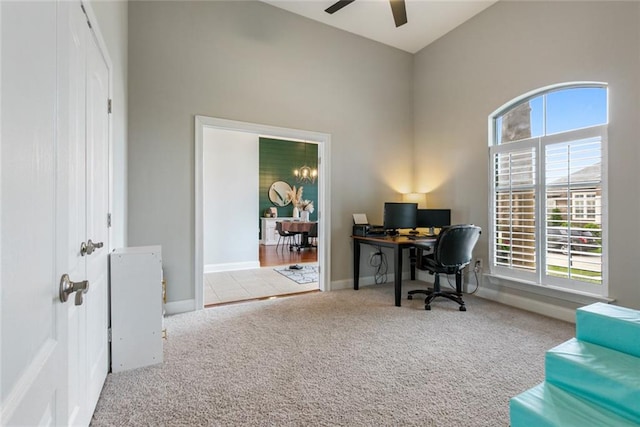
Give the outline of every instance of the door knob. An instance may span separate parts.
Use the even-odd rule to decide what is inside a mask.
[[[81,256],[87,255],[91,255],[95,250],[103,247],[103,242],[96,242],[94,243],[90,238],[86,243],[82,242],[80,252]]]
[[[81,305],[83,301],[82,294],[87,293],[89,288],[89,282],[86,280],[78,282],[74,282],[70,280],[68,274],[63,274],[60,281],[60,286],[59,295],[60,299],[63,303],[67,301],[70,294],[76,292],[75,301],[75,305]]]
[[[88,255],[92,254],[95,250],[103,247],[103,242],[92,242],[92,240],[90,238],[87,243],[87,255]]]

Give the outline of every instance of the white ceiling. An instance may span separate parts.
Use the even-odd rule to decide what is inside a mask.
[[[415,53],[496,2],[496,0],[405,0],[408,23],[396,29],[388,0],[357,0],[331,15],[323,11],[337,0],[260,0],[269,4],[326,24],[411,53]]]

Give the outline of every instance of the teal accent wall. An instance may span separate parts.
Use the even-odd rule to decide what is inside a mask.
[[[293,170],[304,165],[317,169],[318,148],[317,144],[266,138],[259,138],[259,209],[258,216],[263,218],[265,210],[275,205],[269,200],[268,191],[272,183],[276,181],[285,181],[292,187],[303,187],[302,199],[313,201],[314,211],[310,216],[310,220],[317,221],[318,193],[318,183],[298,182],[293,174]],[[293,204],[278,208],[278,217],[292,217]]]

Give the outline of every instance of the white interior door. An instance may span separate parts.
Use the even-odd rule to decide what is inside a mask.
[[[108,90],[108,69],[79,2],[0,2],[2,83],[1,130],[1,267],[2,285],[0,321],[1,425],[88,425],[108,370],[107,216],[109,179],[108,174],[109,133],[107,108]],[[66,273],[73,282],[89,281],[89,293],[83,294],[82,305],[75,305],[75,294],[64,304],[59,299],[60,277]],[[80,247],[90,239],[105,246],[83,254]]]
[[[58,298],[59,271],[56,256],[56,55],[56,4],[52,2],[0,2],[1,34],[1,176],[1,252],[0,369],[1,425],[66,425],[66,310]]]
[[[108,230],[109,198],[109,119],[107,106],[109,97],[109,73],[107,65],[94,37],[92,33],[88,44],[87,57],[87,66],[86,115],[87,121],[86,168],[85,173],[87,185],[86,212],[86,240],[89,246],[86,257],[87,261],[87,278],[92,286],[86,298],[86,322],[87,332],[86,339],[88,368],[87,375],[89,418],[93,413],[108,371],[109,364],[108,327],[108,270],[109,234]],[[98,246],[93,251],[89,248],[93,245]]]
[[[79,2],[60,2],[60,26],[63,30],[60,39],[60,87],[64,89],[60,95],[61,103],[60,110],[61,122],[59,128],[62,135],[61,148],[67,147],[67,155],[61,155],[60,173],[69,175],[65,178],[67,199],[67,238],[64,244],[65,261],[70,280],[88,280],[89,288],[80,305],[73,301],[67,303],[68,347],[68,422],[73,425],[88,425],[94,410],[108,370],[108,278],[107,274],[108,232],[107,224],[108,204],[108,164],[109,142],[107,105],[108,95],[108,69]]]
[[[86,55],[88,39],[87,23],[77,3],[61,3],[59,17],[60,30],[59,37],[59,92],[60,107],[59,111],[60,161],[59,172],[62,176],[60,192],[61,206],[66,206],[66,216],[59,228],[67,230],[65,238],[60,240],[62,259],[61,266],[73,282],[87,279],[86,258],[80,254],[81,244],[86,241],[86,114]],[[71,301],[66,303],[68,332],[68,351],[66,371],[68,378],[68,403],[66,411],[69,425],[87,425],[88,410],[85,401],[87,394],[86,378],[87,364],[87,352],[84,343],[87,330],[86,324],[87,304],[76,306],[72,296]]]

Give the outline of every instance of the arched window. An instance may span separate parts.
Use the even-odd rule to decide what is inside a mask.
[[[490,231],[490,259],[491,273],[540,285],[559,287],[603,296],[607,296],[606,275],[606,155],[608,112],[607,107],[607,86],[601,83],[581,83],[555,86],[524,95],[496,111],[490,118],[490,166],[491,176]]]

